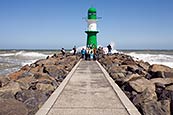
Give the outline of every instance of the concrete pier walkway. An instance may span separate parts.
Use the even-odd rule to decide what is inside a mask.
[[[140,114],[133,104],[132,104],[126,96],[121,90],[114,82],[109,76],[108,74],[103,68],[97,61],[79,61],[78,63],[69,74],[66,78],[50,97],[42,107],[36,114],[37,115],[140,115]]]

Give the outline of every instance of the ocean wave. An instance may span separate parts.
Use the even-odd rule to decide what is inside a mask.
[[[172,55],[160,54],[142,54],[134,52],[130,52],[132,53],[128,53],[126,54],[131,56],[136,60],[142,60],[150,63],[151,64],[160,64],[165,65],[171,67],[173,67],[173,56]]]
[[[18,52],[14,55],[17,56],[30,57],[37,57],[35,58],[40,57],[44,57],[49,56],[41,53],[35,52],[31,52],[21,51],[19,52]]]
[[[8,53],[6,54],[0,54],[1,58],[2,57],[14,56],[16,54],[14,53]]]
[[[34,58],[44,57],[44,58],[48,56],[48,55],[42,53],[34,52],[20,51],[18,52],[12,53],[8,53],[0,54],[1,57],[9,57],[14,56],[27,57],[36,57]]]
[[[48,55],[45,54],[41,52],[31,51],[14,51],[16,52],[12,51],[14,52],[10,51],[12,52],[6,51],[8,52],[1,52],[0,57],[0,75],[3,74],[5,74],[13,72],[17,70],[21,67],[27,64],[30,65],[30,64],[35,62],[37,60],[41,59],[45,59]]]

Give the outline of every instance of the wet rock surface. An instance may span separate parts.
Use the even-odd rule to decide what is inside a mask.
[[[147,62],[143,62],[142,60],[137,61],[133,60],[130,56],[123,54],[113,54],[111,55],[102,55],[98,60],[108,72],[113,79],[120,87],[138,109],[142,115],[173,115],[173,69],[169,67],[163,65],[155,64],[151,65]]]
[[[5,76],[1,76],[0,79],[0,115],[34,115],[49,97],[53,92],[60,84],[73,67],[79,60],[80,59],[80,55],[76,55],[66,54],[66,56],[62,56],[61,54],[56,54],[51,57],[47,57],[46,59],[39,60],[34,63],[30,65],[26,65],[24,66],[18,71]]]

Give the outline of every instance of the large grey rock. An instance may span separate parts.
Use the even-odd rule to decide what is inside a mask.
[[[154,64],[150,66],[149,71],[155,72],[160,71],[169,72],[173,70],[169,67],[164,65]]]
[[[15,94],[19,91],[21,91],[21,89],[19,83],[11,81],[12,82],[10,82],[5,86],[0,88],[0,97],[5,98],[9,99],[7,98],[13,98]]]
[[[100,61],[108,70],[112,65],[112,61],[109,57],[105,56],[103,57],[105,58],[101,58]]]
[[[173,85],[169,85],[171,86],[167,86],[166,89],[166,90],[173,91]]]
[[[37,83],[36,86],[37,90],[44,92],[54,91],[55,89],[55,87],[50,84]]]
[[[158,88],[156,91],[158,98],[158,100],[173,100],[173,96],[172,98],[173,94],[172,95],[173,91],[166,90],[162,90],[162,89],[158,91]]]
[[[167,78],[173,78],[173,70],[170,72],[164,72],[164,76]]]
[[[146,89],[141,93],[136,95],[137,96],[133,99],[133,103],[136,105],[144,103],[151,101],[157,101],[157,94],[149,89],[148,88]]]
[[[129,84],[136,92],[140,93],[144,91],[146,89],[148,89],[152,91],[153,92],[155,92],[155,86],[152,82],[148,80],[143,77],[138,78],[138,77],[135,79],[133,79],[129,81]]]
[[[17,71],[8,75],[8,77],[12,80],[16,80],[20,78],[25,71],[24,70],[20,70],[18,71]]]
[[[59,60],[56,58],[50,58],[48,59],[42,59],[35,62],[35,63],[37,66],[48,65],[54,65],[56,62],[57,61]]]
[[[30,69],[31,68],[28,64],[24,66],[20,69],[25,71],[26,71],[26,72],[30,70]]]
[[[6,85],[10,82],[10,79],[8,77],[4,76],[3,76],[1,77],[0,78],[0,87],[2,87]]]
[[[43,92],[35,90],[23,90],[18,92],[17,92],[15,96],[16,99],[20,101],[24,102],[28,99],[34,97],[37,99],[38,99],[39,103],[42,103],[48,98]]]
[[[18,80],[15,81],[18,83],[19,83],[21,89],[24,90],[28,90],[30,87],[32,82],[36,82],[36,79],[33,77],[32,76],[28,76],[28,77],[18,79]]]
[[[142,61],[137,62],[139,63],[137,64],[145,70],[148,71],[148,70],[150,66],[151,65],[147,62],[145,62],[141,60]]]
[[[112,78],[113,79],[116,81],[117,80],[121,80],[119,79],[123,80],[125,77],[126,76],[122,73],[110,73],[110,75]]]
[[[128,75],[122,80],[125,82],[127,82],[135,80],[139,78],[140,80],[141,76],[138,74],[130,74],[132,75]]]
[[[28,115],[28,111],[25,105],[22,103],[14,99],[4,99],[0,98],[0,115]]]
[[[32,97],[28,99],[24,102],[24,103],[28,110],[28,115],[35,115],[35,114],[39,109],[39,102],[37,98],[33,97]]]
[[[65,62],[69,63],[73,62],[77,62],[75,61],[79,59],[79,58],[75,56],[70,56],[66,58],[65,57]]]
[[[161,77],[162,78],[169,77],[173,77],[173,69],[167,66],[163,65],[154,64],[150,66],[149,69],[149,73],[151,74],[153,78]]]
[[[165,100],[163,101],[152,101],[142,104],[141,103],[141,107],[143,115],[170,115],[170,101],[169,100]]]
[[[35,112],[36,114],[36,112],[43,104],[47,99],[48,97],[45,93],[40,91],[34,90],[25,90],[17,92],[15,96],[16,100],[23,102],[27,108],[28,109],[29,115],[34,115]]]
[[[173,84],[173,78],[154,78],[150,80],[151,82],[155,84],[156,83],[161,83],[165,85]]]
[[[133,59],[129,57],[130,58],[126,58],[125,60],[122,60],[124,61],[120,64],[125,65],[136,65],[136,63]]]
[[[29,72],[35,74],[33,73],[41,72],[42,74],[44,67],[42,66],[35,66],[37,67],[32,67],[29,71]]]
[[[43,82],[41,81],[47,80],[47,82],[50,82],[54,79],[47,74],[48,73],[36,72],[35,74],[34,72],[33,78],[37,80],[39,82]]]
[[[127,65],[127,67],[126,71],[129,71],[133,73],[137,73],[141,72],[142,74],[142,68],[141,68],[136,65]]]
[[[59,66],[51,65],[47,65],[49,66],[46,66],[44,72],[45,70],[47,74],[48,73],[50,76],[54,77],[61,76],[66,76],[67,73],[65,72],[63,67]]]
[[[126,73],[127,66],[125,65],[118,66],[116,65],[112,65],[108,70],[109,73]]]

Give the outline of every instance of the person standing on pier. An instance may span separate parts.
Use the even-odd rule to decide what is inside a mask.
[[[63,47],[61,50],[62,55],[64,56],[65,54],[65,49]]]
[[[112,54],[111,53],[112,48],[110,44],[107,46],[108,50],[108,54]]]
[[[76,46],[74,46],[73,51],[73,55],[77,54],[76,53]]]
[[[85,57],[85,55],[86,51],[83,47],[81,51],[82,57],[83,60]]]

